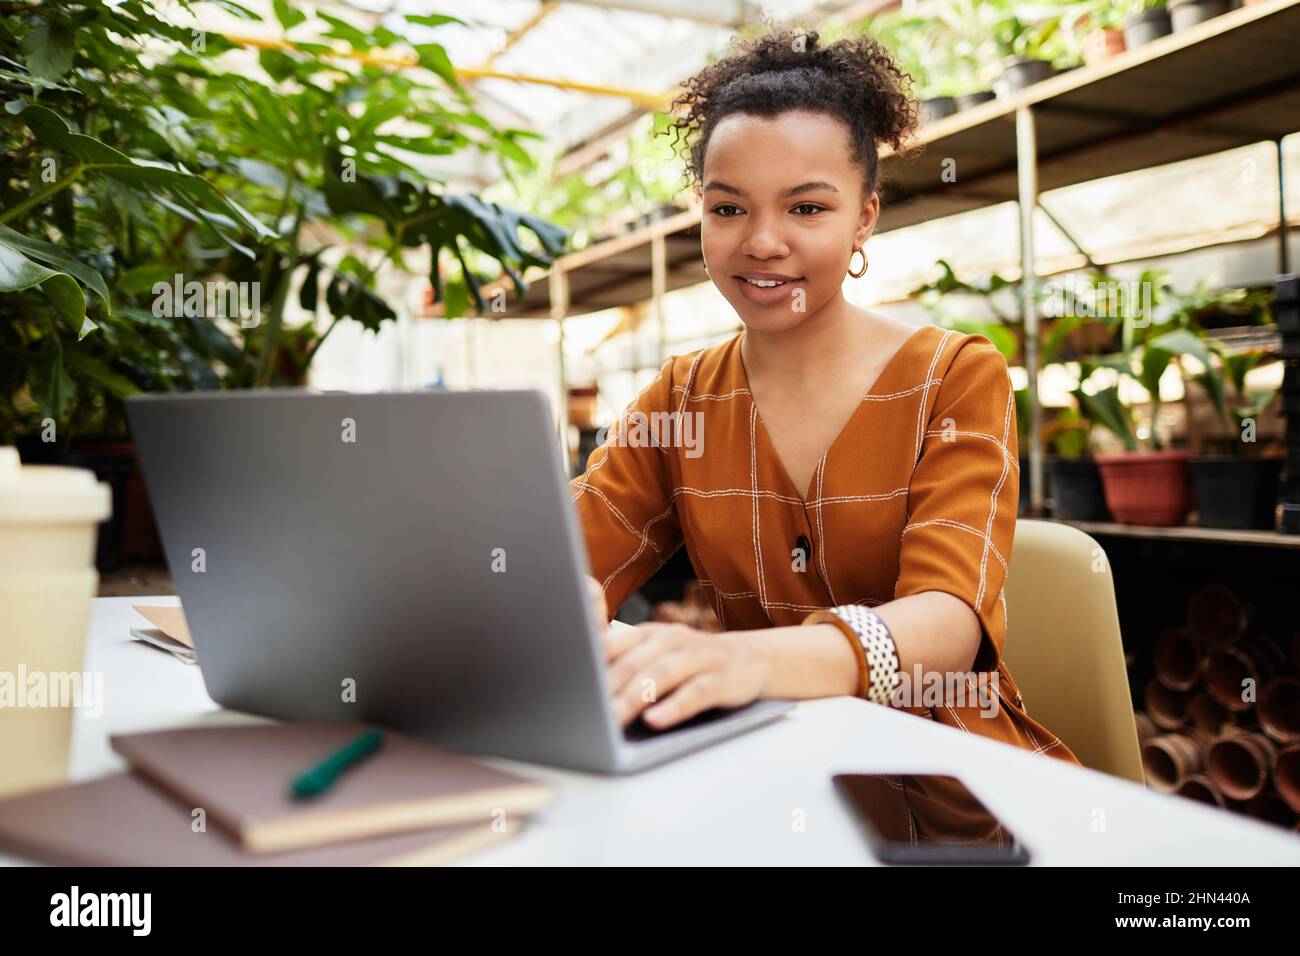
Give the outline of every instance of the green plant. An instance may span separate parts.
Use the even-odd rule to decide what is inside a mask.
[[[1208,369],[1195,378],[1204,386],[1211,397],[1221,396],[1222,400],[1215,403],[1216,409],[1224,423],[1234,436],[1242,436],[1248,421],[1253,421],[1263,412],[1275,394],[1275,390],[1258,390],[1247,392],[1245,380],[1248,373],[1270,355],[1263,349],[1230,351],[1214,345],[1214,349],[1220,360],[1222,370]],[[1232,388],[1216,387],[1206,380],[1212,375],[1220,375]],[[1239,441],[1232,444],[1233,449],[1254,444],[1250,442]]]
[[[485,192],[485,197],[518,208],[572,231],[572,246],[579,249],[598,237],[603,227],[618,217],[625,219],[676,202],[684,184],[682,157],[673,151],[665,134],[672,118],[666,113],[646,113],[631,128],[626,139],[612,146],[607,157],[581,170],[557,177],[558,147],[543,145],[534,167],[507,171],[508,175]]]
[[[480,285],[497,271],[522,293],[525,268],[545,265],[563,248],[566,233],[544,221],[468,195],[447,194],[422,168],[422,158],[476,148],[520,169],[532,165],[521,130],[498,130],[476,111],[438,42],[410,44],[383,25],[363,31],[325,13],[309,14],[279,0],[272,7],[287,44],[258,54],[261,73],[228,61],[233,46],[220,36],[195,33],[163,20],[151,0],[123,0],[119,3],[8,4],[0,28],[0,128],[4,135],[0,180],[0,441],[37,429],[42,418],[57,420],[61,439],[76,431],[122,433],[121,401],[135,391],[300,383],[322,342],[344,317],[375,330],[396,313],[373,287],[381,267],[412,268],[406,257],[427,253],[429,278],[451,317],[485,304]],[[202,284],[242,283],[260,292],[252,315],[233,316],[188,307],[170,310],[157,290],[177,276]],[[285,305],[295,282],[303,309],[328,313],[328,323],[285,327]],[[394,69],[366,59],[372,50],[408,49],[427,72]],[[406,16],[407,24],[430,31],[455,19],[432,14]],[[239,16],[258,17],[228,1],[222,5]]]
[[[870,36],[889,50],[901,69],[912,78],[912,95],[921,100],[971,91],[964,63],[955,54],[945,34],[932,18],[912,16],[897,8],[877,14],[854,24],[849,33]]]
[[[990,339],[1009,362],[1016,359],[1019,348],[1017,330],[1020,324],[1019,313],[1005,309],[1001,301],[1019,296],[1019,284],[995,274],[968,283],[957,278],[949,262],[941,258],[935,263],[940,271],[939,276],[913,292],[937,324],[967,334],[980,334]]]
[[[999,56],[1003,59],[1016,58],[1054,62],[1064,59],[1068,51],[1069,38],[1067,33],[1061,30],[1061,14],[1053,13],[1030,19],[1023,19],[1017,12],[1007,12],[992,25],[992,36]]]
[[[1099,0],[1081,5],[1083,13],[1076,22],[1085,24],[1090,29],[1100,29],[1117,30],[1123,28],[1125,19],[1132,13],[1133,4],[1128,0]]]
[[[1217,300],[1258,303],[1258,297],[1239,290],[1211,294],[1203,281],[1190,294],[1177,294],[1166,270],[1145,270],[1134,285],[1120,283],[1119,307],[1115,322],[1121,337],[1121,351],[1098,358],[1098,367],[1111,369],[1138,385],[1148,397],[1149,410],[1148,447],[1153,451],[1160,447],[1155,425],[1160,405],[1159,380],[1172,364],[1186,377],[1183,361],[1193,357],[1203,369],[1192,377],[1204,383],[1217,409],[1224,406],[1224,388],[1222,376],[1215,368],[1205,333],[1197,315]],[[1099,402],[1091,395],[1086,400],[1095,418],[1120,438],[1131,452],[1139,447],[1129,410],[1118,404],[1117,398]]]

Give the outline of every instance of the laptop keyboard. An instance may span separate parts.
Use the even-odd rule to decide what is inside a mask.
[[[727,709],[715,707],[702,712],[694,717],[664,729],[655,729],[646,724],[640,715],[624,728],[624,739],[629,742],[645,740],[665,736],[674,732],[710,723],[734,713],[736,709]]]

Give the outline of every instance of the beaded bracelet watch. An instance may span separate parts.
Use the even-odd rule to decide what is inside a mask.
[[[883,706],[890,706],[893,693],[899,682],[899,659],[895,643],[887,626],[877,613],[860,605],[843,605],[809,614],[802,623],[806,625],[828,623],[838,627],[850,641],[858,658],[860,675],[858,695]]]

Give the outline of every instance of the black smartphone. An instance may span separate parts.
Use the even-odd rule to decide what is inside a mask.
[[[956,777],[932,774],[901,774],[897,775],[837,774],[832,778],[837,791],[858,819],[873,855],[882,863],[937,865],[1023,865],[1029,863],[1029,853],[1016,837]]]

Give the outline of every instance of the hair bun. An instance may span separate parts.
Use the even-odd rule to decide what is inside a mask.
[[[903,71],[880,43],[868,36],[844,38],[823,47],[818,30],[784,26],[747,39],[733,38],[731,53],[687,79],[671,107],[680,114],[672,125],[677,135],[674,145],[684,138],[694,138],[688,156],[688,171],[698,184],[702,175],[704,153],[712,129],[723,116],[738,112],[772,116],[791,109],[805,109],[840,117],[850,128],[856,160],[866,169],[868,186],[875,188],[878,144],[887,144],[896,151],[901,149],[918,125],[916,104],[911,95],[912,77]]]

